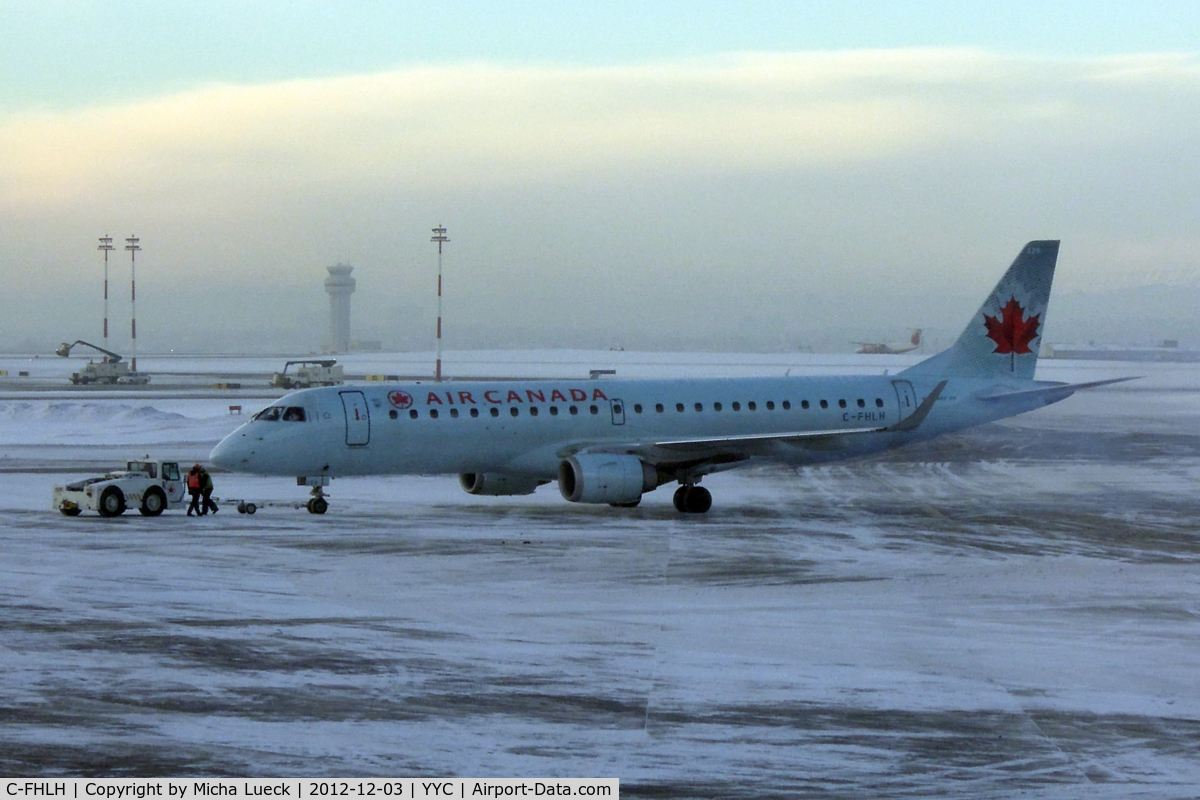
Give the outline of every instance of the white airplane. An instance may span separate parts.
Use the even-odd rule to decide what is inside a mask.
[[[922,329],[915,329],[908,342],[881,343],[875,342],[851,342],[860,346],[856,353],[861,354],[899,354],[909,352],[919,347],[922,340]]]
[[[1060,242],[1035,240],[1026,245],[952,347],[892,376],[771,377],[742,379],[487,381],[422,382],[390,387],[336,387],[307,389],[286,395],[221,441],[211,454],[213,464],[231,471],[298,477],[297,483],[312,487],[308,510],[320,514],[328,508],[323,489],[334,477],[383,474],[458,474],[464,490],[475,495],[520,495],[555,480],[564,499],[574,502],[636,506],[645,492],[676,482],[674,505],[680,512],[703,513],[711,507],[711,494],[699,484],[706,474],[767,462],[800,465],[859,457],[1008,417],[1063,400],[1075,391],[1128,379],[1071,384],[1035,381],[1033,377]]]

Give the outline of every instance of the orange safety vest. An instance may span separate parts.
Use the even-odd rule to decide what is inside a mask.
[[[189,472],[187,476],[187,487],[190,489],[200,489],[200,476],[198,472]]]

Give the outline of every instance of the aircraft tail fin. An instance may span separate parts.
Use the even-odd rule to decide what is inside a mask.
[[[1027,244],[973,317],[952,347],[903,371],[905,375],[984,378],[995,377],[1033,379],[1059,248],[1059,240],[1038,240]]]

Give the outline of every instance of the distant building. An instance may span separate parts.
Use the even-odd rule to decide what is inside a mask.
[[[1080,360],[1134,361],[1179,362],[1190,363],[1200,362],[1200,350],[1180,349],[1178,340],[1168,339],[1153,347],[1128,347],[1097,345],[1093,343],[1086,345],[1047,345],[1042,348],[1042,355],[1050,358]]]
[[[332,353],[347,353],[350,349],[350,297],[356,287],[356,281],[350,274],[355,267],[339,263],[334,266],[327,267],[330,276],[324,282],[325,291],[330,295],[330,317],[329,348]]]

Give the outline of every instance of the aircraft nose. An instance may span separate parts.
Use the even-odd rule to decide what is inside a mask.
[[[213,465],[229,471],[239,471],[245,469],[252,454],[251,445],[249,439],[244,432],[239,430],[232,433],[219,442],[210,454],[209,460]]]

